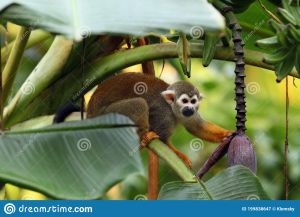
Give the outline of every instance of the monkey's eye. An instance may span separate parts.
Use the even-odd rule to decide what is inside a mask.
[[[188,99],[184,98],[183,100],[182,98],[182,103],[186,104],[187,102],[188,104]]]
[[[196,99],[192,99],[191,102],[193,104],[195,104],[197,102]]]

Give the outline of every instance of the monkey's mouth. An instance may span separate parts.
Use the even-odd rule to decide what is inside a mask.
[[[194,108],[188,107],[184,107],[182,110],[182,112],[183,116],[188,117],[192,116],[193,115],[195,111]]]

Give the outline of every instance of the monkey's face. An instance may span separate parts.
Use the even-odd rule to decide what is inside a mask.
[[[163,92],[162,91],[162,95],[165,99],[170,105],[172,109],[175,116],[180,119],[192,117],[197,111],[199,107],[199,103],[201,99],[201,94],[197,93],[182,93],[180,94],[173,90],[167,90]]]
[[[183,94],[179,96],[179,97],[176,101],[176,106],[179,108],[180,114],[184,116],[185,117],[189,117],[193,115],[197,112],[199,105],[199,100],[197,95],[190,96],[186,94]]]

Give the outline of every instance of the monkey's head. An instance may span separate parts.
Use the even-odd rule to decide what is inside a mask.
[[[171,106],[174,113],[176,117],[180,119],[183,118],[187,118],[192,117],[195,113],[196,115],[199,105],[199,103],[202,98],[202,96],[197,89],[197,88],[188,82],[184,81],[179,81],[169,86],[167,90],[166,90],[161,93],[164,98]]]

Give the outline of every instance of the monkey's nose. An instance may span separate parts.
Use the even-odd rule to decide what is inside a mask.
[[[194,109],[189,107],[184,107],[182,111],[182,114],[187,117],[188,117],[194,114]]]

